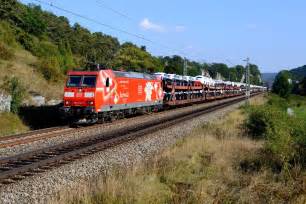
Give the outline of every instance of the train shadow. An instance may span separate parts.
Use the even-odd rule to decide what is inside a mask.
[[[19,115],[23,122],[32,129],[37,129],[48,128],[58,126],[63,126],[69,124],[63,119],[62,118],[59,109],[62,105],[63,104],[59,104],[57,105],[53,105],[41,106],[37,107],[33,106],[21,107],[19,110]]]

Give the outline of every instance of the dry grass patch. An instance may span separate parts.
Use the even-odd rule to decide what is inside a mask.
[[[224,118],[209,124],[204,124],[200,127],[194,130],[189,136],[181,140],[174,146],[166,150],[145,164],[136,165],[130,169],[115,168],[118,169],[109,175],[101,177],[85,187],[81,185],[82,193],[72,194],[62,193],[55,202],[66,203],[86,203],[90,204],[95,203],[291,203],[301,203],[305,202],[303,190],[303,185],[306,186],[301,175],[301,169],[296,169],[296,178],[287,178],[280,174],[276,174],[262,165],[256,163],[260,157],[260,153],[263,146],[263,141],[259,140],[253,140],[245,136],[242,126],[245,117],[243,109],[234,111]],[[260,96],[260,99],[256,98],[250,102],[256,104],[261,104],[265,99]],[[243,162],[247,161],[249,165],[243,166]]]
[[[18,116],[11,113],[0,113],[0,136],[3,136],[8,135],[21,133],[27,131],[28,129],[22,122]]]
[[[24,86],[28,93],[33,92],[38,93],[47,98],[47,100],[52,99],[61,99],[62,95],[63,86],[64,82],[55,83],[51,83],[44,79],[44,77],[37,70],[34,66],[37,62],[36,58],[28,52],[23,50],[16,50],[15,55],[13,60],[7,61],[1,61],[0,66],[0,81],[4,81],[5,78],[10,78],[14,76],[18,78],[23,86]]]

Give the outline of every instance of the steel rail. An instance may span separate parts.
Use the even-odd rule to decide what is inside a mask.
[[[15,135],[12,135],[4,137],[0,137],[0,149],[2,148],[6,148],[24,144],[27,144],[41,140],[49,139],[54,137],[58,137],[60,136],[64,137],[67,135],[78,132],[83,132],[94,129],[104,127],[110,125],[114,125],[114,123],[122,121],[123,120],[117,120],[115,121],[114,121],[110,124],[106,123],[102,124],[97,124],[89,127],[85,127],[74,129],[76,128],[70,128],[67,126],[63,126],[48,128],[37,130],[32,131]],[[213,100],[208,100],[207,102],[219,100],[221,99],[215,99]],[[222,100],[225,100],[229,98],[226,98]],[[238,97],[240,96],[235,96]],[[197,104],[199,103],[194,103]]]
[[[4,184],[13,182],[34,174],[78,159],[90,154],[95,153],[104,149],[118,145],[128,141],[180,123],[194,118],[204,114],[210,113],[241,101],[245,100],[245,97],[239,97],[232,100],[213,105],[211,106],[179,113],[156,120],[149,121],[133,126],[110,131],[103,134],[100,134],[72,141],[46,148],[37,150],[6,158],[0,159],[0,183]]]

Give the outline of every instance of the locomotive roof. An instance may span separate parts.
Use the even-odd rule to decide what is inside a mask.
[[[150,74],[144,73],[134,72],[116,71],[112,70],[115,76],[118,77],[133,78],[144,79],[151,80],[155,80],[157,79],[156,76]],[[99,71],[70,71],[69,70],[68,75],[97,75]],[[99,70],[102,71],[104,70]]]
[[[98,73],[98,71],[68,71],[68,75],[97,75]]]
[[[133,78],[145,79],[154,80],[156,79],[156,76],[149,74],[144,73],[132,72],[117,71],[113,71],[116,77],[120,77]]]

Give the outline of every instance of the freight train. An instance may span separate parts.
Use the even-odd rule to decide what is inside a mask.
[[[98,122],[111,121],[115,119],[122,118],[141,113],[148,112],[157,111],[168,108],[181,106],[238,96],[246,93],[246,84],[242,83],[218,80],[214,80],[208,77],[202,76],[193,77],[189,76],[181,76],[174,74],[158,73],[152,74],[121,71],[116,71],[109,69],[99,69],[92,71],[69,71],[64,91],[63,101],[64,105],[61,109],[66,120],[70,121],[71,124],[93,124]],[[251,85],[251,92],[261,92],[266,90],[266,87]]]

